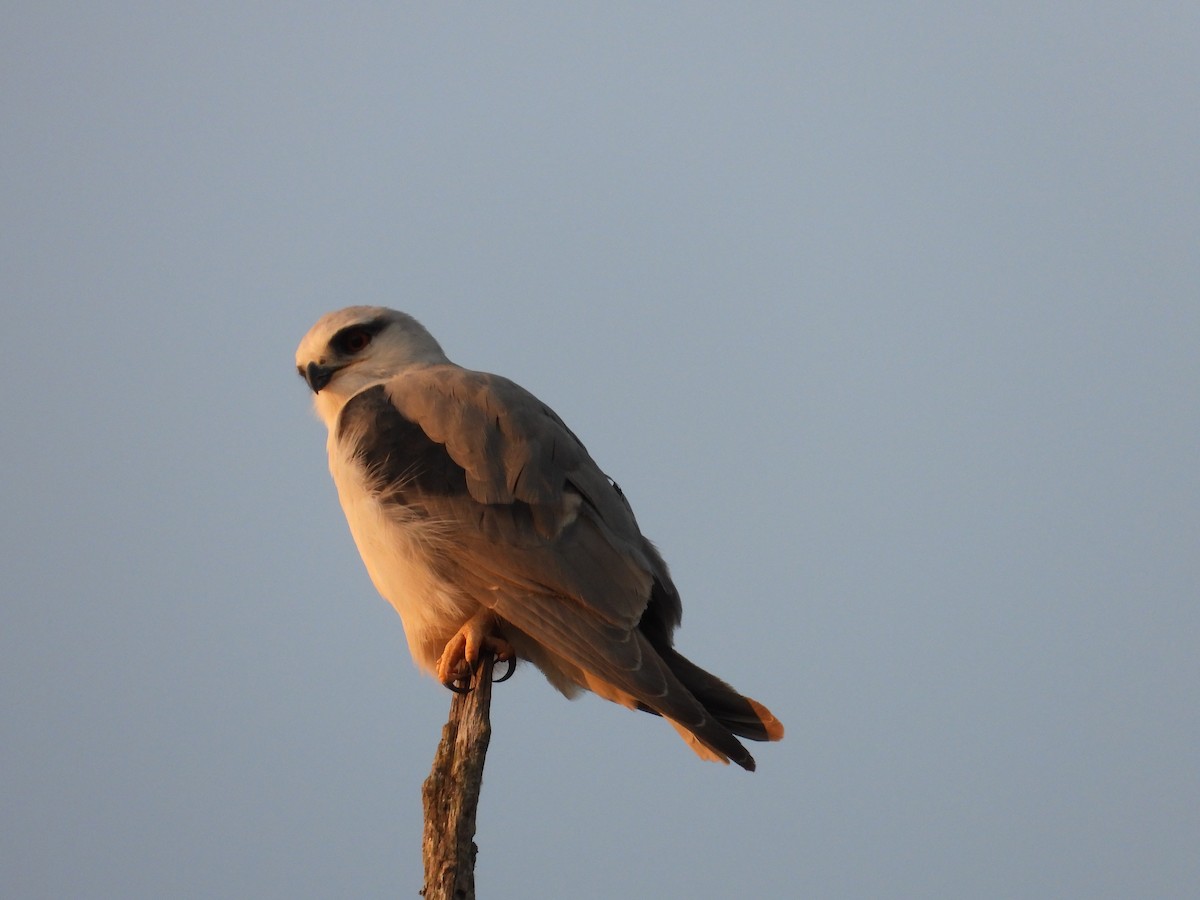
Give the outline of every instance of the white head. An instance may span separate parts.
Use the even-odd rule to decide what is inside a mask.
[[[297,349],[296,363],[299,373],[316,395],[314,401],[318,414],[330,427],[345,402],[363,389],[388,380],[410,365],[445,364],[449,361],[437,342],[423,326],[409,315],[388,308],[359,306],[347,308],[324,315],[302,339]]]

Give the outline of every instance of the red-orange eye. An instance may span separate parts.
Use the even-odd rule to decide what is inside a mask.
[[[372,337],[371,333],[365,329],[352,329],[341,335],[339,342],[341,346],[338,348],[343,352],[349,354],[355,354],[360,352],[366,348],[371,341]]]

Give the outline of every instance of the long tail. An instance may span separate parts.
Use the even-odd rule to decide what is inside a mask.
[[[657,647],[658,653],[675,676],[720,724],[737,736],[756,741],[779,741],[784,735],[784,726],[764,705],[739,693],[728,684],[695,664],[670,647]],[[744,768],[753,769],[753,759],[748,766],[736,759]]]

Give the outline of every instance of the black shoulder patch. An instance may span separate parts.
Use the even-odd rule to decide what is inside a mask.
[[[431,440],[418,424],[404,417],[390,401],[383,386],[379,385],[359,393],[349,400],[340,414],[337,429],[338,442],[349,436],[356,440],[355,455],[375,481],[375,489],[387,499],[406,505],[418,502],[421,494],[444,496],[467,494],[465,471],[451,459],[444,446]]]

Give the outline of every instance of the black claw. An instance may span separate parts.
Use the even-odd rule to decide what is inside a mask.
[[[508,659],[503,661],[507,663],[507,671],[499,678],[494,677],[494,671],[493,674],[493,684],[501,683],[511,678],[515,671],[516,662],[515,657],[511,657]]]
[[[473,671],[467,675],[444,682],[444,686],[456,693],[465,695],[472,691],[471,679],[474,673]],[[507,668],[503,675],[497,678],[493,669],[493,684],[509,680],[515,672],[516,662],[515,656],[502,661],[507,663]]]

